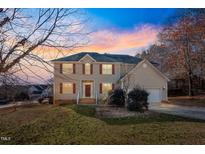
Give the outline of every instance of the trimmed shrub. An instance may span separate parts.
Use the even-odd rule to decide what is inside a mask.
[[[125,93],[123,89],[116,89],[111,92],[109,94],[108,104],[111,105],[115,105],[120,107],[124,107],[125,105]]]
[[[134,111],[144,112],[145,109],[148,110],[148,101],[147,103],[148,95],[149,95],[147,91],[146,93],[146,91],[142,89],[137,87],[138,88],[135,88],[131,91],[128,93],[127,108],[129,109],[127,110]]]

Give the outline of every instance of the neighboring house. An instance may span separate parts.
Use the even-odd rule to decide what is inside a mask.
[[[54,96],[53,95],[53,88],[50,84],[46,89],[43,90],[41,94],[41,98],[50,97]]]
[[[47,85],[31,85],[28,90],[28,93],[30,100],[34,100],[39,98],[44,90],[47,88]]]
[[[129,91],[135,86],[139,86],[149,92],[149,96],[148,101],[153,104],[153,103],[160,102],[163,100],[167,100],[167,83],[168,79],[152,64],[149,61],[128,55],[102,54],[90,52],[83,52],[77,54],[53,60],[54,66],[54,102],[64,102],[87,103],[99,103],[99,100],[105,98],[110,90],[120,87],[125,89]]]

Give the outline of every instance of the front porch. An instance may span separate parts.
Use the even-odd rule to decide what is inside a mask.
[[[94,98],[81,98],[80,100],[79,98],[79,103],[77,103],[81,105],[82,104],[96,104],[96,99]]]
[[[81,98],[94,98],[94,81],[92,80],[82,80],[81,85],[80,85],[82,88],[82,93]]]
[[[97,104],[97,91],[95,89],[95,81],[93,80],[82,80],[80,84],[80,89],[78,93],[77,100],[76,99],[77,103],[78,104]]]

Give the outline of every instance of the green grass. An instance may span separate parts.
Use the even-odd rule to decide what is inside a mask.
[[[187,119],[179,117],[162,114],[153,114],[153,117],[129,118],[119,118],[99,119],[95,117],[95,106],[81,106],[71,105],[55,107],[44,105],[42,106],[38,106],[31,108],[18,108],[17,111],[7,114],[1,114],[0,123],[0,137],[11,137],[11,141],[6,141],[0,140],[0,144],[205,144],[205,123],[202,121]]]
[[[84,116],[95,117],[95,106],[93,105],[66,105],[65,107],[69,108],[73,110],[77,113],[84,115]]]

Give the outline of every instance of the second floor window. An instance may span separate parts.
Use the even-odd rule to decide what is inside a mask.
[[[73,72],[73,64],[63,64],[62,66],[62,70],[63,74],[72,74]]]
[[[85,74],[91,74],[91,65],[88,63],[86,63],[85,66]]]
[[[103,64],[102,67],[102,74],[112,74],[112,64]]]

